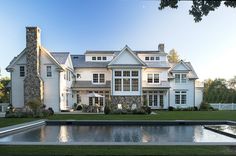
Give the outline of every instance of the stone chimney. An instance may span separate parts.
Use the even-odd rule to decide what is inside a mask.
[[[43,82],[40,75],[40,59],[41,55],[40,42],[40,29],[37,27],[26,27],[26,63],[27,61],[26,70],[26,76],[24,80],[24,101],[26,105],[29,101],[29,100],[36,99],[43,100]]]
[[[162,43],[161,42],[158,46],[158,51],[162,52],[166,52],[164,50],[164,44]]]

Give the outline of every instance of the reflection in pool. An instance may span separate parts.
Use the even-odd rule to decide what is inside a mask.
[[[65,125],[59,125],[55,126],[47,125],[22,132],[14,134],[0,138],[0,142],[143,142],[141,143],[150,142],[160,143],[177,142],[236,142],[236,139],[232,138],[204,129],[203,126],[155,126],[87,126]]]

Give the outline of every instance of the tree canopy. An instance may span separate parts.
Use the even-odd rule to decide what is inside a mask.
[[[179,56],[176,50],[174,49],[170,50],[170,51],[167,57],[169,62],[172,63],[178,63],[180,61]]]
[[[189,9],[189,14],[193,16],[195,22],[199,22],[201,21],[203,16],[207,16],[208,15],[210,11],[214,11],[223,3],[226,7],[230,7],[235,8],[236,6],[236,1],[234,0],[192,0],[193,3],[190,10]],[[167,7],[174,8],[172,9],[177,9],[178,7],[178,2],[182,0],[161,0],[159,8],[159,10],[161,10]]]
[[[232,88],[229,86],[232,79],[228,80],[230,81],[227,81],[224,79],[217,78],[219,79],[211,80],[212,79],[205,80],[204,85],[204,94],[203,99],[205,102],[212,103],[236,103],[236,88]],[[236,76],[233,78],[233,79],[236,78]]]
[[[5,78],[0,79],[0,103],[5,102],[9,102],[9,88],[7,88],[7,86],[10,81],[11,80],[7,77]]]

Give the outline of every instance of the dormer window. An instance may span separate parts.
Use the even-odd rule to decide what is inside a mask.
[[[158,56],[146,56],[145,59],[145,61],[156,61],[160,60],[160,57]]]
[[[105,56],[92,56],[92,61],[106,61],[107,59],[107,57]]]

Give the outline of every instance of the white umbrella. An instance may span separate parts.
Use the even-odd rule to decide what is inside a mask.
[[[105,97],[101,95],[96,93],[90,93],[86,95],[89,97]]]

